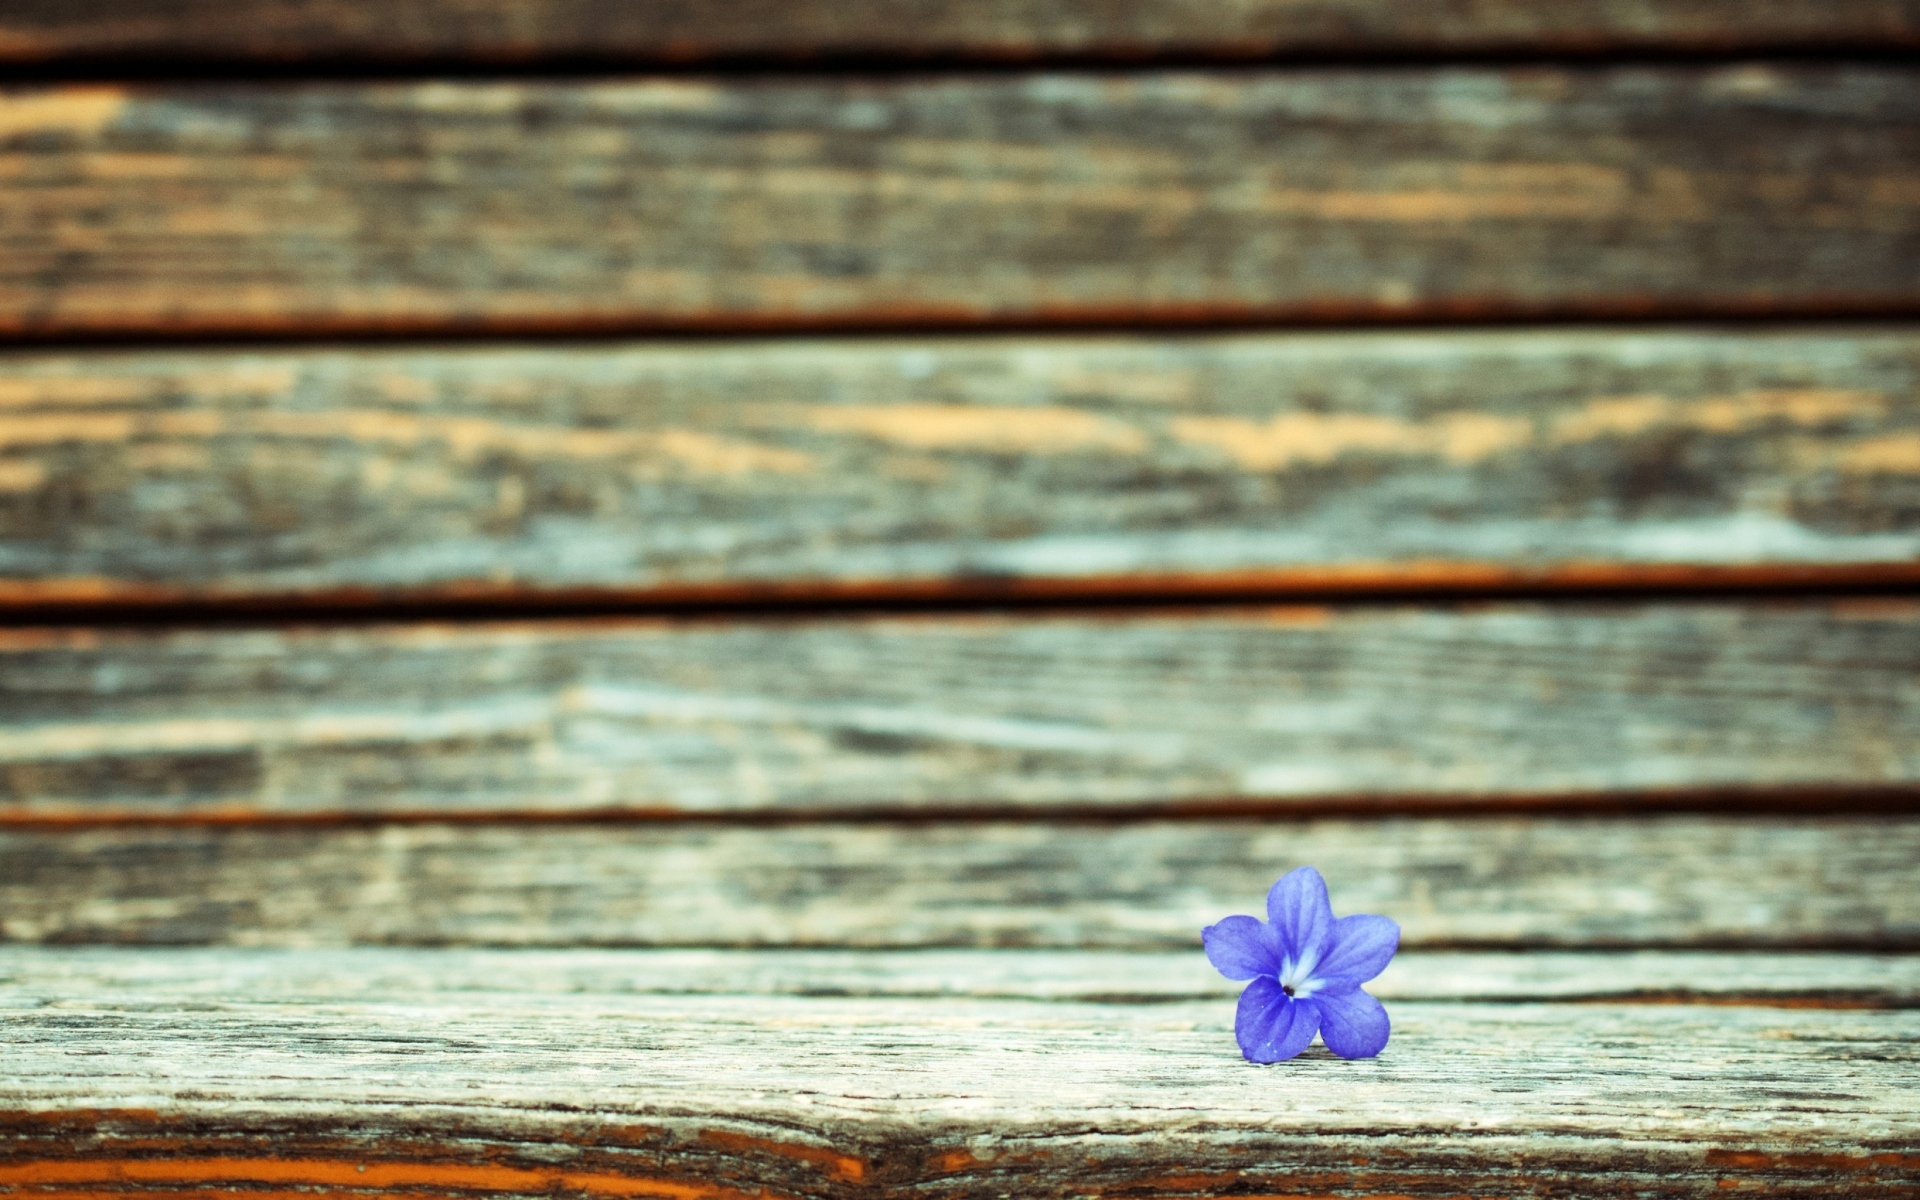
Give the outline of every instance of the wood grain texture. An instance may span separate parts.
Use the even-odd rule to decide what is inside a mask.
[[[680,622],[653,620],[164,632],[22,629],[0,633],[0,815],[21,819],[628,812],[647,815],[1083,809],[1122,811],[1246,801],[1302,812],[1554,797],[1652,799],[1784,789],[1817,810],[1828,791],[1880,789],[1896,804],[1920,782],[1920,605],[1904,600],[1767,604],[1504,605],[1445,609],[1223,609],[1160,613]]]
[[[740,1197],[943,1197],[1129,1195],[1700,1196],[1731,1188],[1770,1194],[1919,1195],[1920,1013],[1683,1006],[1395,1003],[1393,1040],[1379,1059],[1346,1064],[1317,1049],[1283,1067],[1255,1068],[1238,1059],[1228,999],[1146,1006],[1001,1001],[485,993],[388,997],[176,996],[131,990],[52,997],[5,988],[9,1037],[0,1049],[1,1181],[34,1196],[204,1195],[282,1197],[320,1188],[367,1196],[586,1194],[712,1200]]]
[[[708,592],[1247,586],[1552,579],[1707,569],[1920,569],[1920,337],[1905,329],[1827,328],[1745,333],[1627,330],[1455,334],[721,343],[504,349],[20,355],[0,357],[0,603],[118,603],[274,597],[526,596],[589,588],[646,598]]]
[[[1902,67],[1737,67],[1711,69],[1353,70],[899,79],[156,86],[12,90],[0,104],[0,332],[25,334],[710,328],[1595,313],[1912,312],[1920,300],[1920,76]]]
[[[150,1003],[194,1004],[243,996],[254,1003],[394,1003],[421,996],[486,1005],[490,995],[748,995],[920,999],[959,998],[1134,1004],[1235,997],[1244,984],[1225,979],[1193,948],[1177,952],[1058,950],[678,950],[399,948],[312,949],[13,945],[0,946],[0,1007],[14,1009],[79,1000],[100,1004],[135,995]],[[1581,951],[1475,952],[1403,951],[1366,989],[1384,1000],[1534,1002],[1750,1004],[1801,1007],[1920,1008],[1920,955],[1792,952]]]
[[[1550,6],[1503,0],[1411,5],[1382,0],[1014,0],[959,5],[920,0],[705,0],[392,0],[374,6],[335,0],[11,0],[0,15],[0,59],[25,62],[114,58],[279,62],[436,60],[522,63],[554,58],[660,63],[742,58],[780,60],[825,57],[1029,59],[1039,57],[1133,58],[1185,53],[1237,59],[1309,53],[1612,52],[1653,49],[1713,51],[1908,46],[1920,41],[1920,7],[1907,0],[1772,0],[1758,4],[1727,0],[1563,0]]]
[[[1381,912],[1401,922],[1407,946],[1920,949],[1920,822],[1909,818],[1728,818],[1674,817],[1135,822],[1126,824],[977,822],[915,824],[279,827],[119,827],[78,831],[13,830],[0,837],[0,936],[9,941],[266,945],[745,946],[1191,949],[1201,927],[1235,911],[1252,911],[1283,871],[1310,862],[1332,881],[1338,911]]]

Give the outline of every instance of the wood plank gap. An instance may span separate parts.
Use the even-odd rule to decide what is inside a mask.
[[[1706,67],[1749,62],[1788,66],[1830,63],[1900,67],[1920,62],[1920,32],[1875,42],[1847,36],[1779,41],[1730,41],[1675,44],[1575,42],[1499,45],[1464,49],[1409,47],[1344,52],[1274,51],[1255,45],[1204,47],[1109,46],[1071,53],[1023,53],[1010,48],[905,52],[878,49],[823,53],[725,54],[687,59],[645,54],[581,53],[551,56],[370,54],[313,60],[294,56],[155,56],[111,52],[70,54],[56,59],[9,59],[7,46],[0,42],[0,57],[10,84],[95,84],[194,82],[251,83],[402,82],[426,76],[444,80],[561,79],[631,76],[756,78],[862,75],[875,79],[929,75],[988,77],[1038,71],[1063,74],[1133,70],[1203,70],[1452,66],[1465,68],[1621,66]]]
[[[1009,335],[1297,332],[1340,330],[1460,330],[1593,325],[1780,324],[1920,321],[1920,297],[1799,293],[1789,296],[1684,298],[1645,296],[1584,299],[1576,303],[1535,303],[1495,297],[1427,297],[1414,304],[1319,301],[1282,305],[1180,304],[1045,306],[1014,314],[901,304],[816,315],[802,313],[686,315],[431,316],[251,315],[244,321],[190,314],[114,319],[110,324],[50,326],[29,315],[0,312],[0,352],[52,349],[117,349],[414,342],[575,341],[694,339]]]
[[[394,589],[348,588],[276,593],[75,580],[0,580],[0,628],[66,627],[163,628],[338,626],[419,622],[477,622],[635,617],[740,621],[980,612],[1083,614],[1118,611],[1144,615],[1271,604],[1310,604],[1353,608],[1527,602],[1718,601],[1752,599],[1895,599],[1920,595],[1920,562],[1790,563],[1732,566],[1642,563],[1599,563],[1535,569],[1468,563],[1415,563],[1178,575],[750,583],[633,588],[457,584]]]
[[[1147,822],[1203,823],[1223,820],[1306,822],[1322,819],[1416,817],[1499,820],[1520,816],[1609,817],[1628,819],[1650,815],[1809,816],[1920,816],[1920,783],[1900,785],[1662,789],[1521,794],[1343,794],[1119,804],[1013,805],[993,802],[934,806],[691,811],[681,809],[615,808],[572,810],[485,809],[463,812],[437,810],[274,812],[254,808],[182,812],[37,813],[0,810],[0,830],[45,831],[133,828],[377,828],[386,826],[505,827],[545,826],[902,827],[1029,822],[1108,829]]]
[[[1597,319],[1583,311],[1566,310],[1532,318],[1493,313],[1435,319],[1397,310],[1339,321],[1337,329],[1414,335],[1506,330],[1579,331],[1597,326],[1603,330],[1697,330],[1701,332],[1795,332],[1831,326],[1850,331],[1861,325],[1891,329],[1920,323],[1920,297],[1910,304],[1901,300],[1890,315],[1864,317],[1828,308],[1795,311],[1785,302],[1761,315],[1744,310],[1720,317],[1678,318],[1641,309]],[[169,329],[159,333],[123,333],[94,329],[37,330],[30,334],[0,331],[0,348],[9,353],[45,348],[130,352],[193,349],[209,352],[322,347],[431,350],[501,342],[503,335],[492,328],[459,328],[428,335],[382,326],[347,338],[327,330],[240,330],[219,335]],[[570,332],[555,321],[513,339],[548,349],[591,348],[607,344],[737,342],[742,332],[711,324],[662,332],[657,324],[629,331],[592,323]],[[1057,325],[1008,315],[917,326],[908,331],[913,337],[984,340],[1000,337],[1045,337],[1061,331]],[[1325,333],[1329,322],[1224,319],[1182,322],[1172,332],[1179,338],[1247,334]],[[1159,325],[1123,320],[1086,324],[1067,331],[1075,336],[1151,336],[1166,331]],[[889,323],[835,326],[830,335],[837,341],[893,341],[902,334]],[[746,331],[751,343],[804,342],[823,336],[819,327],[786,326]]]

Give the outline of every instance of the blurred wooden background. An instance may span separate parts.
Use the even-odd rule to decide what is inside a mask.
[[[1784,0],[1109,0],[710,0],[4,0],[0,10],[0,981],[0,1191],[15,1197],[848,1197],[1920,1194],[1920,2]],[[1394,916],[1406,948],[1380,982],[1396,1031],[1380,1060],[1246,1066],[1197,933],[1303,862],[1328,874],[1337,909]]]

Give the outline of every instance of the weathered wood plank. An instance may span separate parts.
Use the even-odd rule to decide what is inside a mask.
[[[1192,948],[1202,925],[1253,908],[1282,871],[1309,862],[1335,881],[1343,910],[1385,913],[1401,923],[1407,946],[1920,948],[1920,821],[1898,818],[1754,819],[1675,817],[1138,822],[1119,825],[1037,822],[931,824],[277,827],[119,827],[78,831],[12,830],[0,836],[0,936],[9,941],[318,945],[361,943],[499,945]]]
[[[1920,783],[1920,604],[1884,600],[1766,604],[1520,605],[1438,609],[1226,609],[1134,615],[912,617],[724,622],[646,620],[166,632],[19,629],[0,636],[0,814],[17,819],[293,814],[792,813],[1162,808],[1246,801],[1302,812],[1551,797],[1649,799],[1772,789],[1817,811],[1831,789],[1877,789],[1896,805]]]
[[[427,993],[392,998],[174,997],[129,991],[10,1002],[0,1060],[0,1105],[7,1111],[0,1180],[28,1196],[297,1195],[310,1188],[413,1197],[487,1193],[684,1197],[1081,1196],[1093,1191],[1143,1196],[1296,1195],[1692,1196],[1729,1187],[1772,1194],[1920,1195],[1920,1013],[1703,1007],[1396,1003],[1394,1039],[1380,1059],[1348,1064],[1315,1050],[1287,1065],[1257,1069],[1238,1059],[1228,999],[1145,1006],[1006,1001]]]
[[[1920,571],[1920,336],[1901,328],[1755,332],[1619,331],[1141,339],[940,340],[447,350],[17,355],[0,359],[0,604],[265,597],[517,596],[583,589],[651,597],[785,590],[864,592],[1416,584],[1659,578],[1707,569]]]
[[[1775,0],[1759,5],[1731,0],[1563,0],[1550,6],[1514,1],[1413,5],[1384,0],[1056,0],[959,4],[922,0],[705,0],[389,0],[376,6],[333,0],[10,0],[0,18],[0,60],[209,59],[269,62],[459,60],[518,64],[552,58],[671,63],[731,58],[790,59],[837,57],[1028,59],[1038,57],[1136,58],[1169,53],[1245,58],[1311,53],[1513,52],[1588,53],[1646,50],[1758,51],[1907,46],[1920,42],[1920,7],[1907,0]]]
[[[1059,950],[757,950],[505,949],[368,947],[315,949],[13,945],[0,946],[0,1009],[44,1004],[117,1002],[132,994],[154,1003],[195,1004],[208,997],[267,1003],[393,1002],[421,995],[486,1004],[485,994],[724,995],[1011,999],[1095,1003],[1154,1003],[1236,996],[1244,984],[1222,978],[1193,948],[1178,952]],[[1920,1008],[1920,955],[1792,952],[1581,951],[1474,952],[1404,951],[1366,989],[1386,1001],[1655,1002],[1887,1008]]]
[[[726,328],[993,322],[1198,320],[1552,313],[1913,312],[1920,295],[1920,74],[1899,67],[1734,67],[1714,69],[1346,70],[902,79],[159,86],[10,90],[0,103],[0,333]]]

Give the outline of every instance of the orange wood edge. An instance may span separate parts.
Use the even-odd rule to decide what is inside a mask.
[[[490,1165],[373,1162],[363,1160],[224,1156],[220,1157],[140,1159],[108,1158],[45,1160],[0,1166],[0,1188],[28,1188],[37,1200],[67,1200],[124,1194],[128,1189],[166,1188],[169,1196],[201,1197],[233,1196],[237,1185],[268,1185],[246,1188],[244,1194],[257,1200],[299,1200],[316,1187],[421,1200],[453,1193],[488,1192],[530,1194],[566,1192],[594,1196],[667,1200],[782,1200],[767,1188],[749,1192],[718,1185],[646,1176]],[[1711,1147],[1705,1151],[1705,1166],[1738,1173],[1812,1170],[1858,1174],[1920,1167],[1920,1155],[1885,1153],[1861,1155],[1782,1155]],[[1141,1180],[1129,1192],[1217,1195],[1243,1180],[1238,1172],[1174,1174]],[[938,1174],[964,1170],[980,1162],[966,1151],[957,1151],[935,1157],[929,1164]],[[1307,1200],[1300,1192],[1238,1197],[1242,1200]],[[1355,1183],[1351,1176],[1321,1176],[1314,1181],[1323,1184]],[[1372,1193],[1374,1200],[1393,1200],[1390,1194]],[[863,1175],[840,1177],[858,1183]]]
[[[1105,329],[1252,328],[1373,324],[1389,326],[1434,322],[1504,323],[1607,320],[1878,319],[1920,316],[1920,293],[1897,291],[1884,293],[1816,292],[1682,296],[1624,293],[1541,301],[1496,294],[1428,297],[1396,303],[1360,297],[1253,303],[1235,301],[1041,305],[999,309],[959,301],[894,303],[822,314],[772,309],[721,311],[540,311],[504,314],[295,311],[279,313],[151,312],[52,315],[0,310],[0,339],[253,338],[600,336],[668,334],[991,333]]]
[[[549,1169],[541,1170],[493,1165],[357,1162],[348,1160],[212,1157],[171,1159],[92,1159],[34,1162],[0,1167],[0,1186],[45,1188],[96,1185],[157,1185],[259,1183],[303,1187],[328,1186],[362,1190],[419,1189],[529,1193],[571,1192],[613,1197],[657,1197],[661,1200],[757,1200],[766,1193],[748,1193],[721,1186],[648,1177]]]
[[[1079,577],[967,579],[827,579],[626,586],[553,587],[473,581],[390,588],[348,586],[302,592],[152,584],[97,577],[0,580],[0,616],[9,611],[86,618],[161,609],[284,613],[389,611],[403,619],[408,608],[458,607],[479,610],[594,608],[718,608],[916,605],[1133,601],[1337,599],[1399,594],[1435,595],[1527,593],[1745,591],[1920,587],[1920,561],[1828,564],[1780,563],[1716,565],[1574,561],[1531,568],[1469,561],[1413,560],[1186,574],[1158,573]]]

